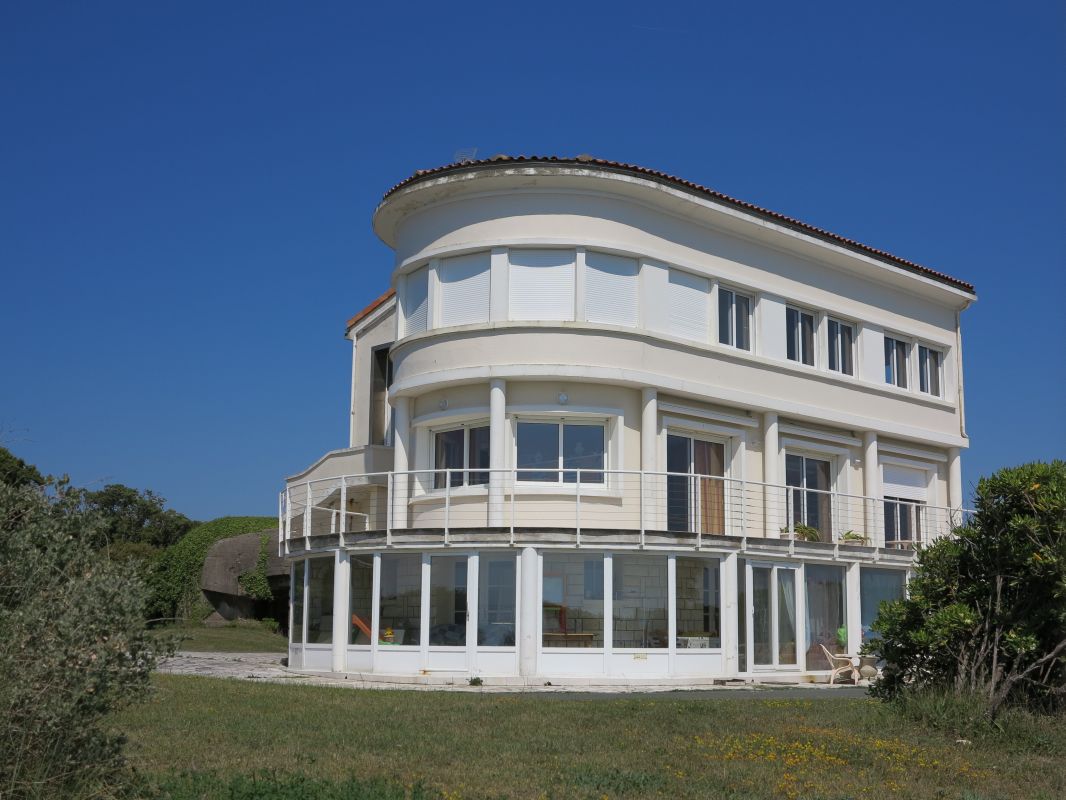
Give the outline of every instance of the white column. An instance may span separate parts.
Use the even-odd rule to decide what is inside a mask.
[[[653,388],[644,388],[642,392],[641,447],[640,463],[642,472],[653,472],[658,470],[658,425],[657,390]],[[644,475],[643,480],[644,528],[653,530],[663,528],[661,509],[665,506],[666,482],[663,477]]]
[[[763,414],[763,473],[764,491],[765,535],[770,538],[780,538],[780,528],[785,524],[786,496],[785,490],[777,487],[781,483],[779,475],[779,428],[778,415],[772,411]]]
[[[356,443],[356,373],[356,357],[357,351],[356,338],[353,332],[351,336],[352,346],[352,361],[350,395],[350,413],[349,436],[349,447],[354,447]]]
[[[411,446],[410,427],[410,397],[395,397],[392,401],[395,430],[394,437],[394,472],[399,473],[408,471]],[[398,474],[393,479],[393,494],[389,499],[392,515],[392,528],[406,528],[408,524],[408,499],[410,482],[410,476]]]
[[[332,672],[346,672],[346,656],[349,633],[348,611],[349,607],[350,573],[350,563],[348,551],[338,550],[335,557],[333,599],[332,662]]]
[[[856,655],[862,643],[860,572],[860,564],[857,562],[847,565],[845,586],[846,592],[846,612],[848,643],[847,654]]]
[[[488,523],[490,527],[499,527],[504,525],[504,499],[507,480],[507,475],[500,470],[506,469],[506,382],[501,379],[493,379],[490,384],[490,442],[489,465],[491,469],[489,483],[489,506]]]
[[[525,547],[521,552],[519,567],[520,594],[519,605],[520,610],[519,629],[519,670],[521,676],[527,677],[536,675],[537,671],[539,597],[538,554],[533,547]]]
[[[948,504],[951,509],[960,509],[964,503],[962,482],[961,463],[961,448],[948,448]]]
[[[883,530],[879,522],[883,517],[883,513],[878,513],[883,507],[879,458],[878,438],[876,432],[866,431],[863,436],[863,478],[864,494],[867,498],[864,502],[864,515],[865,533],[870,544],[883,547]]]
[[[672,676],[676,671],[676,654],[677,634],[676,621],[677,617],[676,598],[677,587],[676,570],[676,556],[671,554],[667,556],[667,574],[668,654],[669,672]]]
[[[723,677],[735,677],[740,669],[738,659],[739,653],[738,606],[739,599],[737,577],[738,554],[734,552],[726,555],[723,561],[724,572],[721,576],[722,596],[721,642],[723,655]]]

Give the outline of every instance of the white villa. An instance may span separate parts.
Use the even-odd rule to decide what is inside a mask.
[[[498,157],[418,172],[388,191],[373,215],[375,233],[396,252],[390,290],[347,323],[353,350],[349,443],[288,479],[280,497],[279,548],[293,565],[289,663],[294,669],[465,683],[471,677],[511,684],[577,681],[707,683],[724,680],[828,680],[831,654],[856,655],[883,599],[902,596],[916,546],[949,533],[964,513],[959,451],[966,446],[960,317],[977,295],[961,280],[678,178],[640,167],[592,158]]]

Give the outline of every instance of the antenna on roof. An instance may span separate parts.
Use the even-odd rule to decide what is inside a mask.
[[[467,163],[476,161],[478,148],[475,147],[457,150],[454,154],[454,159],[453,163]]]

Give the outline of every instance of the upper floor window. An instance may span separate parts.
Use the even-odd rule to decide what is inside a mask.
[[[489,473],[485,470],[489,469],[489,427],[481,423],[436,432],[434,436],[434,468],[439,471],[434,473],[434,488],[445,488],[447,475],[451,486],[482,485],[489,483]],[[446,474],[444,470],[455,470]]]
[[[887,548],[905,549],[913,548],[914,544],[921,540],[922,528],[922,513],[925,502],[916,500],[886,496],[884,500],[885,544]]]
[[[751,350],[751,325],[752,297],[719,286],[718,295],[719,333],[719,342],[743,350]]]
[[[386,445],[391,443],[389,419],[390,415],[387,393],[392,381],[392,364],[389,357],[390,345],[374,348],[371,353],[370,443],[374,445]]]
[[[606,426],[601,421],[597,423],[518,421],[516,431],[516,466],[519,471],[517,479],[524,481],[575,483],[578,476],[576,471],[581,470],[581,483],[603,483],[606,451]]]
[[[708,279],[676,269],[669,269],[667,295],[670,332],[679,337],[704,342],[708,340],[710,283]]]
[[[793,526],[802,525],[817,530],[821,541],[832,542],[832,516],[830,464],[828,460],[818,459],[790,453],[786,455],[786,485],[790,487],[788,499]]]
[[[854,375],[853,364],[854,330],[852,325],[830,318],[828,322],[828,368],[832,371],[837,371],[847,375]]]
[[[403,308],[405,323],[405,335],[423,332],[428,329],[428,267],[423,267],[406,275]]]
[[[490,286],[490,256],[486,251],[456,257],[440,259],[437,272],[440,292],[440,318],[439,325],[444,327],[485,322],[489,320]]]
[[[509,252],[509,298],[510,320],[548,321],[565,321],[574,319],[575,289],[575,251],[563,249],[514,249]]]
[[[907,373],[908,369],[908,343],[885,335],[884,343],[885,382],[905,389],[908,385]]]
[[[638,260],[588,250],[586,257],[585,306],[584,312],[586,321],[636,327],[638,323],[639,294],[638,289]]]
[[[788,306],[786,310],[787,349],[787,358],[810,366],[814,366],[814,315]]]
[[[919,346],[919,385],[920,391],[939,397],[941,393],[941,375],[942,355],[940,351],[923,346]]]

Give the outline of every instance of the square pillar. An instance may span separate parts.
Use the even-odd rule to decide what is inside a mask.
[[[347,666],[346,657],[349,634],[349,619],[350,563],[348,551],[338,550],[335,555],[333,599],[332,662],[332,672],[345,672]]]
[[[778,415],[772,411],[763,414],[763,469],[765,534],[766,538],[781,538],[780,529],[788,522],[785,518],[787,506],[787,490],[780,486],[779,465],[779,426]]]
[[[391,519],[391,528],[408,528],[408,505],[410,477],[407,473],[411,451],[410,408],[411,400],[407,397],[396,397],[392,399],[395,432],[394,437],[394,473],[392,485],[392,495],[388,500]]]

